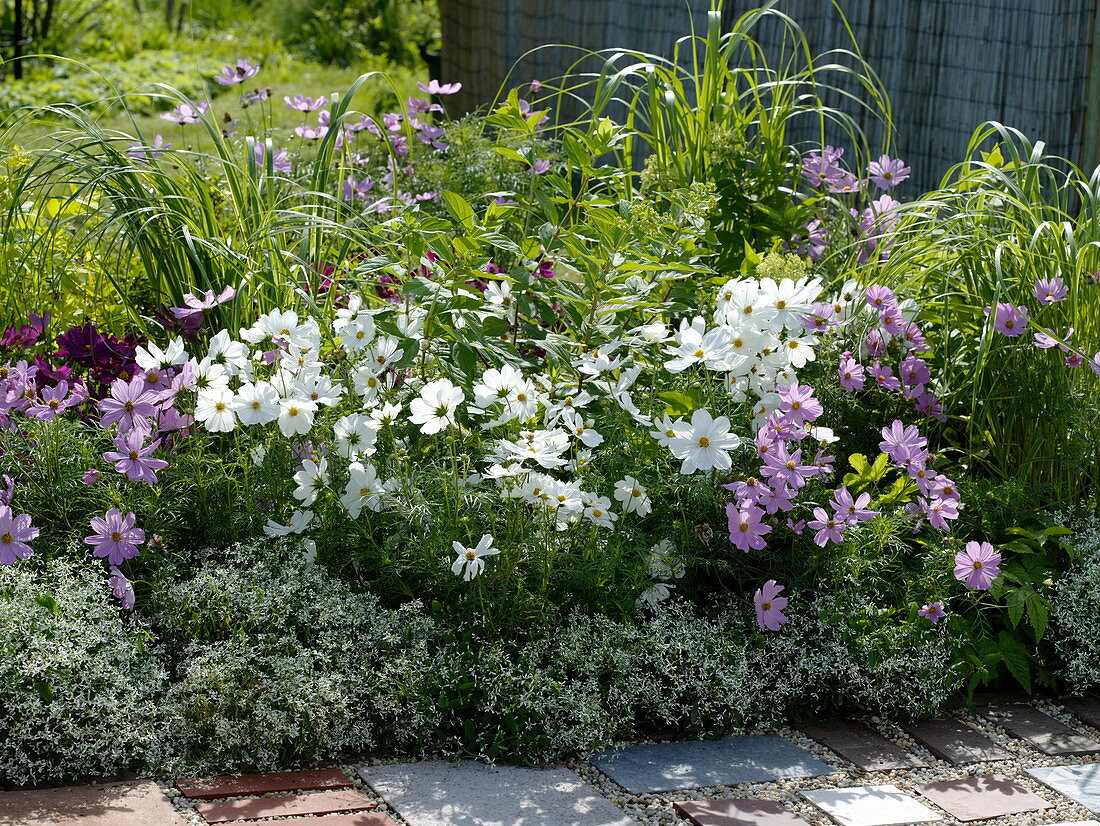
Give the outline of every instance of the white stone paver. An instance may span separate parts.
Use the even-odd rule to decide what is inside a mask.
[[[914,797],[903,792],[894,785],[879,785],[808,791],[801,792],[802,796],[824,811],[842,826],[889,826],[938,821],[940,817]]]

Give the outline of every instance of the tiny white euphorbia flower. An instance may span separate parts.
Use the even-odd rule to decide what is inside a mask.
[[[455,575],[464,574],[463,581],[469,581],[480,574],[484,570],[485,564],[484,557],[500,553],[499,549],[492,547],[493,538],[490,534],[484,534],[477,545],[469,549],[457,541],[453,541],[453,548],[457,556],[450,568]]]

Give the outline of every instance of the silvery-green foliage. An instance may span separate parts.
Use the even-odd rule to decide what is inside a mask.
[[[1050,636],[1062,664],[1062,676],[1071,690],[1078,692],[1090,691],[1100,687],[1100,519],[1090,516],[1073,520],[1061,515],[1054,515],[1055,524],[1066,524],[1076,530],[1066,541],[1074,549],[1075,557],[1066,571],[1056,580],[1050,596]]]
[[[148,646],[149,634],[135,617],[123,615],[108,589],[106,569],[92,562],[73,562],[58,558],[45,563],[33,558],[15,566],[0,566],[0,783],[28,784],[69,780],[84,776],[108,776],[158,761],[161,744],[157,701],[166,681],[163,667]]]

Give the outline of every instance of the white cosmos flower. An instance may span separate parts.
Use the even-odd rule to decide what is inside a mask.
[[[148,370],[160,369],[187,362],[188,358],[182,339],[177,337],[170,340],[163,350],[154,342],[148,342],[143,346],[136,347],[135,361],[141,369]]]
[[[378,431],[383,427],[393,425],[400,417],[402,410],[402,405],[391,403],[386,403],[376,408],[371,411],[370,418],[371,425]]]
[[[655,439],[661,447],[668,447],[671,439],[675,438],[687,429],[687,423],[683,420],[679,418],[673,420],[666,414],[653,423],[657,429],[649,434]]]
[[[728,327],[720,327],[708,332],[703,318],[697,316],[689,326],[685,318],[676,337],[675,346],[666,348],[665,352],[675,357],[663,363],[668,372],[678,373],[697,363],[703,363],[709,367],[713,367],[727,358],[729,354],[729,343],[730,332]]]
[[[290,395],[305,397],[320,406],[332,406],[338,404],[344,393],[344,387],[334,384],[328,376],[323,374],[299,376],[296,380],[292,382]]]
[[[270,384],[263,382],[255,384],[243,384],[237,391],[233,400],[233,409],[244,426],[264,425],[278,418],[280,412],[278,395]]]
[[[284,436],[302,435],[308,433],[312,427],[317,405],[312,401],[296,398],[280,399],[278,421],[280,430]]]
[[[244,343],[231,339],[227,330],[221,330],[211,338],[209,344],[208,357],[213,363],[223,365],[229,374],[235,376],[247,370],[250,366],[248,347]]]
[[[265,534],[272,536],[282,536],[301,533],[308,527],[315,515],[312,511],[295,510],[291,515],[288,521],[284,523],[268,520],[263,529]]]
[[[808,336],[804,337],[792,337],[788,339],[781,345],[781,350],[785,355],[788,365],[796,370],[803,368],[808,362],[816,360],[814,348],[816,341],[813,337]]]
[[[193,358],[190,362],[195,388],[200,391],[217,387],[228,387],[230,376],[228,371],[224,365],[215,363],[208,358],[196,362]]]
[[[583,512],[584,517],[598,526],[602,527],[613,528],[614,524],[618,517],[611,509],[611,500],[607,497],[598,497],[590,502],[585,508]]]
[[[344,349],[349,352],[357,352],[366,348],[372,343],[375,335],[375,325],[373,315],[366,311],[362,311],[344,323],[337,331]]]
[[[659,582],[652,585],[638,597],[636,604],[654,606],[658,603],[668,599],[672,589],[675,589],[676,585]]]
[[[380,511],[383,496],[393,488],[393,481],[384,482],[378,478],[376,470],[373,465],[354,462],[349,467],[350,477],[341,500],[342,505],[347,509],[352,518],[358,518],[365,507],[375,512]]]
[[[492,547],[493,540],[491,534],[484,534],[476,546],[469,549],[457,541],[453,541],[453,548],[456,554],[456,558],[450,568],[455,575],[463,574],[464,581],[470,581],[484,571],[485,563],[484,557],[501,553],[498,549]]]
[[[571,430],[574,437],[587,447],[592,448],[596,447],[603,443],[606,439],[602,435],[593,428],[593,421],[588,419],[587,423],[578,416],[572,423]]]
[[[569,435],[561,430],[524,431],[516,441],[501,440],[498,445],[503,457],[510,458],[518,457],[520,461],[530,460],[544,468],[562,467],[567,461],[561,456],[569,448]]]
[[[365,455],[372,455],[375,451],[375,445],[378,433],[376,428],[372,425],[370,418],[362,414],[355,413],[347,415],[337,420],[334,426],[335,449],[338,455],[350,460]]]
[[[215,432],[230,432],[235,428],[236,420],[233,408],[234,394],[227,386],[198,391],[194,416],[196,420],[202,422],[208,431]]]
[[[820,293],[820,281],[815,279],[809,282],[800,279],[798,283],[787,277],[777,283],[774,279],[765,277],[759,281],[759,288],[766,301],[775,308],[775,323],[790,331],[801,330],[803,317],[811,313],[813,302]]]
[[[680,474],[691,474],[698,470],[729,470],[733,464],[728,451],[736,449],[740,444],[740,438],[729,430],[730,423],[728,418],[723,416],[716,419],[705,409],[699,409],[693,414],[690,426],[670,441],[669,448],[675,457],[682,460]]]
[[[458,406],[466,398],[463,390],[455,385],[447,378],[431,381],[423,387],[419,397],[410,402],[410,421],[414,424],[420,425],[421,432],[429,435],[439,432],[455,422],[454,415]]]
[[[374,341],[365,351],[366,358],[373,363],[379,371],[399,361],[403,354],[399,340],[391,336],[385,336]]]
[[[328,480],[328,460],[322,457],[319,462],[312,459],[305,459],[302,463],[302,467],[292,476],[297,486],[293,493],[294,497],[299,500],[303,507],[308,507],[316,501],[318,495],[323,489]]]
[[[644,516],[651,512],[652,504],[644,487],[633,476],[627,476],[616,483],[614,498],[619,502],[626,513],[636,513],[640,516]]]
[[[715,317],[736,329],[749,329],[762,330],[781,329],[782,325],[774,323],[777,311],[774,306],[762,292],[759,283],[753,280],[731,280],[720,291]]]
[[[671,540],[665,539],[655,545],[651,549],[651,553],[649,569],[652,577],[657,580],[662,580],[682,577],[685,572],[684,564],[676,556],[676,546]]]

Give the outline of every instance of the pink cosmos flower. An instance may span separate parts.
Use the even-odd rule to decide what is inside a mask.
[[[903,326],[902,335],[910,349],[914,352],[925,352],[930,349],[925,340],[923,333],[917,324],[913,322],[908,322]]]
[[[754,593],[754,600],[757,622],[761,630],[777,631],[788,619],[781,611],[788,606],[788,599],[778,595],[785,588],[774,580],[770,580]]]
[[[838,543],[843,540],[843,534],[847,523],[836,514],[830,514],[820,507],[816,507],[813,511],[814,519],[807,522],[807,527],[815,531],[814,542],[821,547],[825,547],[829,542]]]
[[[49,421],[62,413],[67,409],[80,403],[84,397],[76,392],[69,396],[69,382],[62,380],[53,388],[43,388],[39,398],[27,409],[26,414],[30,417],[43,421]]]
[[[730,491],[734,494],[736,501],[741,502],[747,499],[754,503],[756,502],[764,486],[759,480],[754,477],[749,477],[748,479],[720,486],[726,490]]]
[[[261,67],[259,63],[254,64],[246,59],[239,59],[235,64],[223,66],[222,74],[214,76],[215,81],[223,86],[235,85],[254,77],[259,73]]]
[[[873,361],[870,371],[872,377],[880,388],[890,391],[897,391],[901,389],[900,381],[893,374],[892,368],[877,361]]]
[[[148,418],[154,414],[154,403],[157,396],[149,390],[143,377],[135,377],[128,382],[121,379],[113,381],[110,388],[110,395],[99,402],[99,408],[102,413],[101,426],[106,428],[117,421],[120,432],[128,433],[136,428],[149,432]]]
[[[838,372],[841,386],[848,392],[861,390],[865,383],[865,372],[863,366],[853,359],[850,353],[844,353],[841,358]]]
[[[181,321],[194,315],[200,314],[209,309],[232,300],[236,295],[236,290],[230,286],[226,286],[216,297],[212,290],[206,290],[200,298],[191,293],[184,294],[183,299],[184,306],[171,308],[172,314]]]
[[[1017,337],[1026,332],[1029,319],[1029,312],[1025,306],[1017,306],[1007,303],[999,303],[994,314],[994,330],[1008,337]],[[990,308],[985,308],[986,315],[990,315]]]
[[[93,485],[99,480],[100,472],[95,469],[88,469],[83,473],[81,480],[84,485]]]
[[[773,486],[761,485],[756,500],[757,504],[764,507],[768,514],[774,514],[781,510],[787,512],[794,509],[794,501],[797,491],[783,484]]]
[[[145,542],[144,531],[135,527],[136,517],[131,511],[124,518],[116,507],[106,511],[105,517],[92,517],[91,526],[97,533],[84,539],[85,543],[93,546],[93,557],[106,558],[111,565],[120,565],[124,560],[138,556],[139,550],[137,546]]]
[[[436,79],[431,79],[427,85],[419,81],[416,86],[423,92],[433,95],[448,95],[456,93],[463,87],[460,82],[446,84],[442,84]]]
[[[166,461],[149,457],[160,445],[155,441],[143,447],[145,435],[141,430],[134,430],[125,436],[119,435],[114,442],[118,452],[105,452],[102,457],[105,461],[115,463],[115,470],[126,475],[129,480],[134,482],[143,481],[150,487],[158,482],[155,472],[168,466]]]
[[[869,178],[880,190],[889,190],[909,177],[911,170],[899,159],[893,159],[884,154],[876,161],[872,161],[869,165]]]
[[[109,568],[112,575],[109,579],[108,584],[112,592],[113,596],[121,601],[121,606],[123,610],[131,610],[135,607],[136,597],[135,592],[131,582],[120,570],[117,566],[113,565]]]
[[[866,303],[873,309],[881,312],[887,309],[897,307],[897,297],[886,287],[878,285],[874,285],[867,288],[865,294]]]
[[[33,550],[27,543],[39,536],[39,529],[32,526],[30,515],[24,513],[14,517],[11,508],[7,505],[0,505],[0,565],[12,565],[18,559],[24,559],[32,555]]]
[[[936,601],[931,603],[923,605],[921,609],[919,609],[918,614],[934,623],[938,621],[946,616],[942,601]]]
[[[863,492],[855,499],[845,485],[835,491],[830,503],[838,517],[851,526],[876,517],[880,512],[867,509],[871,499],[870,492]]]
[[[315,111],[324,107],[328,104],[328,99],[324,96],[320,96],[316,99],[299,94],[295,94],[292,98],[288,96],[284,96],[284,101],[287,108],[303,112],[310,112]]]
[[[920,387],[928,383],[931,377],[931,373],[925,360],[915,355],[910,355],[902,362],[900,371],[902,382],[910,387]]]
[[[815,421],[823,412],[822,404],[814,397],[814,388],[807,385],[799,385],[797,381],[790,386],[780,389],[779,393],[780,403],[780,410],[789,421],[797,425]]]
[[[957,500],[945,500],[937,499],[925,500],[922,504],[923,513],[932,527],[942,532],[948,532],[950,528],[946,520],[953,520],[958,518],[958,505]]]
[[[896,462],[900,462],[927,448],[927,439],[921,435],[918,428],[914,425],[905,425],[901,420],[896,420],[888,427],[882,428],[881,433],[883,441],[879,443],[879,449]]]
[[[181,124],[196,124],[201,122],[204,115],[208,112],[210,105],[206,100],[198,104],[194,107],[187,103],[181,103],[171,111],[161,115],[161,119]]]
[[[880,359],[885,355],[887,346],[881,330],[877,329],[871,329],[864,339],[863,346],[866,351],[867,356],[874,359]]]
[[[806,484],[806,480],[815,476],[820,472],[820,468],[812,465],[802,465],[802,450],[798,449],[791,453],[783,442],[778,442],[773,450],[764,457],[764,464],[761,468],[761,474],[767,478],[774,479],[773,487],[777,481],[800,490]]]
[[[764,511],[746,499],[740,505],[733,503],[728,503],[726,507],[730,539],[731,543],[747,553],[750,549],[760,550],[767,546],[763,536],[771,532],[771,526],[761,521]]]
[[[995,553],[992,545],[985,541],[981,542],[971,541],[966,544],[965,549],[956,555],[954,574],[956,578],[968,587],[987,591],[1000,572],[1001,554]]]
[[[1034,287],[1033,294],[1040,304],[1044,306],[1065,300],[1068,295],[1068,288],[1060,277],[1056,276],[1048,279],[1039,279],[1035,282]]]

